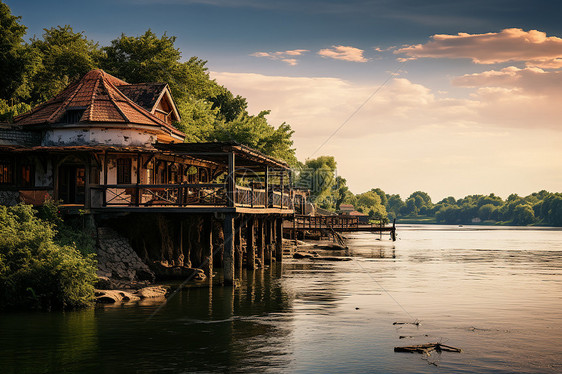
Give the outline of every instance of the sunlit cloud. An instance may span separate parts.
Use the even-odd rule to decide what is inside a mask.
[[[327,154],[336,156],[340,173],[347,178],[354,192],[361,192],[377,185],[387,191],[409,194],[412,179],[421,184],[416,186],[436,197],[458,191],[458,197],[473,193],[487,193],[494,192],[507,195],[518,185],[518,192],[528,193],[543,188],[556,189],[562,167],[562,132],[557,119],[562,118],[562,107],[554,104],[562,98],[552,93],[536,93],[530,77],[543,74],[540,69],[528,68],[461,77],[455,85],[473,88],[472,95],[465,99],[455,98],[441,90],[434,90],[405,78],[393,78],[378,92],[360,110],[315,156]],[[375,83],[367,85],[331,77],[293,77],[217,72],[213,72],[212,77],[235,93],[248,98],[250,113],[257,113],[265,109],[272,109],[267,121],[276,126],[284,122],[289,123],[295,131],[294,138],[299,158],[304,159],[311,156],[316,150],[379,86]],[[492,75],[499,81],[485,81]],[[373,169],[373,158],[377,161]]]
[[[282,61],[292,66],[298,65],[298,60],[292,57],[296,56],[300,56],[305,53],[310,51],[305,49],[296,49],[292,50],[273,52],[256,52],[251,54],[250,56],[259,57],[264,57],[269,59]]]
[[[364,51],[358,48],[353,47],[349,46],[344,46],[340,45],[338,46],[335,45],[330,48],[322,49],[318,52],[319,56],[341,60],[355,62],[366,62],[369,60],[363,56]]]
[[[526,92],[541,95],[548,95],[551,100],[559,102],[562,100],[562,71],[558,70],[544,70],[540,68],[532,67],[522,69],[511,66],[500,70],[492,70],[479,73],[468,74],[454,78],[452,82],[455,86],[476,88],[481,87],[493,87],[518,88]]]
[[[557,68],[562,67],[562,39],[554,36],[549,36],[544,32],[536,30],[525,31],[519,28],[510,28],[494,33],[476,34],[460,33],[456,35],[435,34],[428,43],[405,46],[393,52],[396,54],[408,56],[399,58],[403,60],[422,58],[470,58],[474,63],[483,64],[490,64],[514,61],[524,61],[528,67]]]

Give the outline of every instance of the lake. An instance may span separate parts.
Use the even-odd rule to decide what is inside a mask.
[[[78,312],[56,313],[0,313],[0,373],[191,373],[195,372],[382,373],[562,373],[562,229],[471,226],[401,225],[398,229],[398,241],[392,242],[388,237],[364,233],[348,235],[349,254],[355,260],[346,262],[331,262],[285,259],[283,264],[264,271],[244,272],[242,285],[237,288],[202,285],[181,290],[164,305],[147,303],[102,307]],[[462,353],[445,352],[426,355],[394,352],[394,347],[438,341],[462,349]],[[422,321],[419,326],[411,324],[394,325],[394,322],[411,322]]]

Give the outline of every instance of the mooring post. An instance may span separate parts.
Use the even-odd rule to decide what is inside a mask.
[[[227,285],[234,285],[234,273],[235,269],[234,258],[234,215],[226,213],[223,225],[224,235],[224,243],[223,262],[224,284]]]
[[[396,241],[396,219],[393,220],[393,225],[391,233],[391,237],[393,241]]]
[[[282,244],[283,236],[283,219],[280,217],[275,220],[276,232],[276,260],[279,264],[280,263],[282,262],[283,254],[283,248]]]
[[[254,234],[254,218],[252,215],[248,221],[246,227],[246,264],[248,269],[253,270],[255,269],[255,261],[256,255],[255,257]]]

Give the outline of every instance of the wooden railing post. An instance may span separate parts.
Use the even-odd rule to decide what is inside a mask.
[[[231,207],[235,207],[236,203],[236,191],[235,168],[235,153],[228,153],[228,166],[227,195],[229,197],[228,206]]]

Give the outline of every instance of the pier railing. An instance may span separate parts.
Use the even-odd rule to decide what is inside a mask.
[[[235,186],[233,197],[233,202],[229,200],[228,185],[221,183],[197,184],[182,183],[180,184],[112,184],[91,186],[91,206],[95,208],[106,207],[140,207],[163,206],[179,207],[200,206],[231,206],[257,208],[270,208],[293,209],[293,204],[291,194],[278,192],[272,189],[268,190],[251,187]]]

